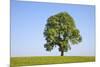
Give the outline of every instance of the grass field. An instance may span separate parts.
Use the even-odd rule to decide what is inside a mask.
[[[95,61],[95,57],[91,56],[92,57],[88,56],[62,56],[64,57],[60,56],[39,56],[35,57],[36,56],[32,57],[11,57],[11,63],[10,61],[11,67],[22,66],[26,66],[37,65],[50,64],[57,64],[66,63],[70,63],[83,62],[94,62]]]

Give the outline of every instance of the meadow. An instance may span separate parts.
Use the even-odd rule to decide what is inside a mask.
[[[10,63],[10,67],[22,66],[26,66],[37,65],[52,64],[57,64],[70,63],[83,62],[94,62],[95,61],[95,57],[93,56],[34,56],[32,57],[13,57],[9,58],[11,59]]]

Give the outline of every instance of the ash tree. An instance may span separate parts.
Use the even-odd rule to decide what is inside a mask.
[[[44,32],[44,36],[46,40],[46,44],[44,44],[44,49],[45,47],[47,51],[50,51],[57,46],[58,46],[58,50],[61,52],[61,56],[64,56],[64,52],[68,52],[66,51],[71,50],[71,45],[74,45],[80,43],[82,40],[82,38],[80,34],[80,31],[76,28],[74,20],[67,12],[61,12],[57,14],[49,17],[47,20],[47,24],[45,26]]]

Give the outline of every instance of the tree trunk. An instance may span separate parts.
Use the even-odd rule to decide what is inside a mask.
[[[64,51],[62,49],[61,54],[61,56],[64,56]]]

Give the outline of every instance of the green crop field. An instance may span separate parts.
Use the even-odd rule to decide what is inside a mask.
[[[22,66],[26,66],[37,65],[50,64],[56,64],[69,63],[83,62],[94,62],[95,61],[95,57],[93,56],[36,56],[38,57],[35,56],[33,57],[11,57],[11,59],[10,63],[11,67]]]

